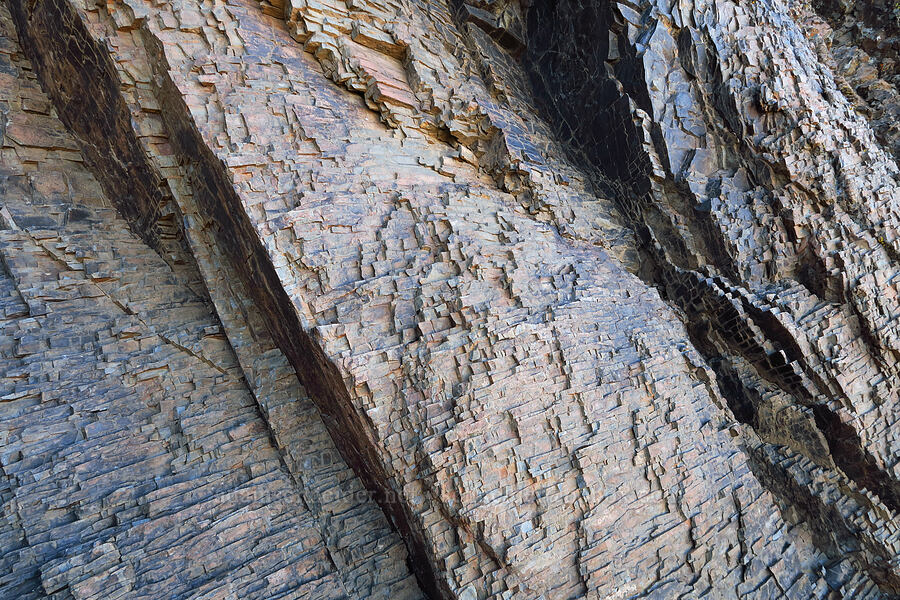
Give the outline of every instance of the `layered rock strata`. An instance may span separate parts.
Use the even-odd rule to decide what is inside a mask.
[[[898,420],[898,173],[893,122],[896,44],[856,42],[853,22],[896,40],[896,23],[876,24],[850,5],[809,5],[799,0],[649,3],[583,1],[297,0],[115,1],[9,0],[4,22],[3,255],[4,262],[3,529],[9,573],[0,586],[7,597],[672,598],[680,597],[871,598],[900,595],[897,518],[900,500],[894,423]]]
[[[4,598],[284,597],[335,598],[422,598],[406,562],[406,548],[334,446],[317,411],[236,282],[220,281],[211,299],[170,208],[160,207],[152,224],[154,248],[133,234],[116,209],[128,195],[114,198],[88,169],[78,144],[60,122],[17,43],[6,7],[0,13],[3,30],[3,229],[0,233],[3,296],[2,481],[3,518],[0,528],[3,550],[0,589]],[[206,267],[217,258],[196,252],[196,260]]]

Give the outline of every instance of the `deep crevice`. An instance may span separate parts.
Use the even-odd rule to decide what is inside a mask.
[[[648,177],[653,167],[641,147],[639,134],[632,121],[631,99],[648,114],[652,113],[649,96],[639,85],[619,90],[619,82],[626,86],[637,80],[643,81],[643,66],[634,49],[629,45],[613,12],[612,2],[561,0],[532,2],[526,16],[528,41],[523,61],[531,81],[536,102],[556,130],[558,135],[579,158],[578,163],[597,166],[607,178],[633,187],[636,198],[650,191]]]
[[[877,461],[865,448],[858,434],[849,424],[842,422],[838,415],[823,405],[812,406],[817,425],[827,439],[833,459],[845,474],[863,488],[870,490],[895,514],[900,514],[900,484],[880,467]]]
[[[571,2],[535,1],[529,9],[528,48],[525,59],[536,93],[549,99],[539,106],[562,140],[569,140],[568,149],[573,160],[588,173],[614,180],[603,187],[612,189],[637,238],[643,263],[639,274],[645,282],[657,288],[662,298],[682,311],[691,341],[717,374],[719,389],[737,420],[758,429],[760,397],[731,370],[722,354],[726,350],[746,359],[760,377],[793,396],[800,405],[811,409],[837,466],[858,485],[873,492],[895,513],[900,505],[900,482],[879,467],[874,457],[865,450],[855,430],[824,405],[821,395],[829,390],[819,374],[809,365],[793,336],[775,316],[759,308],[722,277],[706,275],[704,267],[692,265],[684,258],[691,253],[669,224],[663,208],[651,196],[645,151],[635,140],[635,126],[629,111],[612,120],[602,111],[630,96],[640,108],[646,91],[640,60],[628,61],[635,56],[614,19],[608,2],[597,0],[578,5],[593,7],[591,14],[581,14],[575,22],[565,19],[553,21]],[[795,502],[813,526],[828,531],[821,521],[839,523],[831,531],[847,527],[838,511],[825,505],[784,471],[776,477],[766,476],[757,463],[757,477],[789,506]],[[667,193],[678,197],[679,204],[673,208],[693,223],[704,258],[728,277],[734,277],[733,266],[709,213],[702,206],[689,215],[681,205],[682,189]],[[710,61],[714,88],[713,110],[738,140],[746,131],[714,61]],[[877,542],[867,544],[878,564],[865,564],[870,575],[884,590],[899,591],[897,575],[890,570]],[[804,273],[808,284],[825,265],[812,263],[812,273]],[[842,291],[829,287],[819,290],[830,300]],[[641,27],[648,26],[648,12],[641,16]],[[769,464],[765,469],[781,471],[782,466]],[[612,51],[605,32],[618,46]],[[593,93],[597,96],[590,102],[581,99]],[[598,44],[582,43],[588,39],[600,39]],[[620,148],[621,140],[629,141],[628,148]],[[655,150],[657,145],[652,128],[650,132]],[[614,78],[622,84],[616,88]]]
[[[818,546],[826,555],[832,558],[847,556],[854,558],[881,590],[895,596],[900,594],[900,578],[890,567],[891,557],[885,549],[865,535],[850,528],[834,505],[825,503],[796,481],[794,477],[776,462],[768,459],[764,454],[762,447],[750,448],[744,445],[751,470],[761,484],[778,498],[780,503],[797,511],[810,528]]]

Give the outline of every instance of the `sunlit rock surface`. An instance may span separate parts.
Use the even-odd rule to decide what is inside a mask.
[[[585,0],[286,0],[152,1],[7,0],[0,10],[0,205],[0,318],[0,501],[0,598],[371,598],[448,600],[606,598],[888,598],[900,595],[900,408],[898,89],[899,10],[889,2],[679,1],[658,4]]]

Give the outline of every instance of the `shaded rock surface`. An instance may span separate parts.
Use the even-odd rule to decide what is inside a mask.
[[[886,3],[542,0],[283,0],[124,1],[7,0],[0,11],[2,163],[0,452],[3,548],[0,593],[3,598],[702,598],[888,598],[900,595],[898,412],[898,221],[897,8]]]

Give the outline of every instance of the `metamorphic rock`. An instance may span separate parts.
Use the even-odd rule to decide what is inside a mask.
[[[0,7],[0,592],[1,600],[174,599],[531,600],[602,599],[863,599],[900,597],[900,6],[886,0],[3,0]]]

